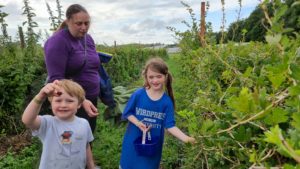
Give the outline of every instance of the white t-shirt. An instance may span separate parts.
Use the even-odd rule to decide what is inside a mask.
[[[43,115],[45,116],[40,116],[41,120],[41,124],[39,129],[32,132],[33,136],[37,136],[41,140],[43,144],[43,149],[39,169],[86,169],[86,150],[87,144],[93,140],[94,138],[88,122],[86,119],[80,118],[76,116],[73,121],[69,122],[61,120],[54,116],[48,115]]]

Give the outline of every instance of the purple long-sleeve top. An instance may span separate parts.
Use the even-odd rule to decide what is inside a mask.
[[[45,58],[46,66],[49,78],[49,83],[57,79],[71,79],[78,83],[82,86],[86,93],[86,97],[92,99],[96,99],[98,96],[100,87],[99,84],[99,73],[98,73],[100,62],[96,49],[95,44],[91,36],[87,34],[85,38],[74,38],[67,29],[62,29],[51,36],[46,42],[44,46]],[[85,45],[86,47],[86,57],[85,54]]]

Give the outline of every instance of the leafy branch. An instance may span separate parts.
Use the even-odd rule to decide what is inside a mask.
[[[220,133],[228,132],[237,127],[243,124],[245,124],[251,122],[253,120],[257,119],[258,117],[262,115],[269,110],[280,103],[281,102],[286,98],[289,96],[287,92],[288,91],[287,89],[280,93],[281,94],[277,97],[278,99],[271,104],[269,105],[263,110],[253,116],[249,118],[239,122],[226,129],[218,131],[217,134],[222,134]]]
[[[275,144],[282,150],[286,153],[290,155],[293,159],[299,163],[300,163],[300,156],[289,144],[284,138],[282,134],[282,132],[278,125],[275,126],[275,127],[270,130],[266,132],[265,133],[265,137],[266,135],[265,141]]]

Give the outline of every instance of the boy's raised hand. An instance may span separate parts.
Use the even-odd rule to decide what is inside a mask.
[[[62,94],[59,84],[60,83],[59,80],[56,80],[51,83],[49,83],[42,88],[39,93],[41,98],[39,99],[43,99],[43,100],[47,98],[49,96],[60,96]]]

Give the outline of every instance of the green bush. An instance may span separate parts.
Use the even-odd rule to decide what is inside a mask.
[[[36,77],[40,75],[42,71],[43,61],[43,57],[41,48],[34,49],[28,48],[22,49],[15,44],[10,44],[4,47],[2,45],[0,48],[1,51],[0,56],[1,57],[0,62],[0,104],[0,118],[2,119],[0,122],[0,128],[9,134],[18,133],[21,128],[15,126],[22,126],[19,122],[26,100],[27,95],[29,94],[31,89],[30,86]]]
[[[95,163],[103,168],[108,169],[114,169],[118,168],[119,164],[122,142],[125,131],[125,126],[126,125],[122,124],[118,126],[113,124],[108,121],[105,121],[101,115],[100,115],[97,120],[97,127],[94,136],[95,136],[95,140],[92,145],[93,149],[92,149],[94,157]]]
[[[141,75],[141,71],[146,61],[147,60],[151,57],[158,56],[163,58],[166,59],[168,58],[168,53],[167,55],[166,49],[159,49],[145,48],[133,45],[128,45],[126,46],[114,47],[108,48],[104,48],[104,49],[99,47],[99,51],[103,51],[109,53],[111,53],[113,56],[112,60],[108,63],[103,65],[105,68],[110,76],[112,80],[113,86],[125,86],[129,85],[132,81],[139,79]]]
[[[2,157],[0,157],[0,168],[3,169],[21,169],[19,168],[26,169],[37,169],[39,164],[39,160],[41,152],[41,143],[36,139],[34,139],[33,144],[29,146],[24,148],[22,151],[17,153],[10,151],[4,156]]]

